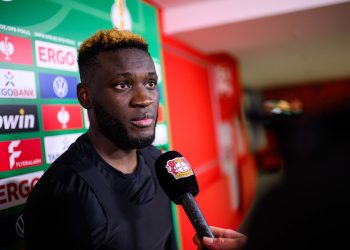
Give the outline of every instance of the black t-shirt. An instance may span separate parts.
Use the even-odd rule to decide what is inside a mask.
[[[25,241],[27,249],[157,249],[176,249],[176,245],[172,221],[170,202],[161,189],[155,177],[153,166],[155,158],[160,154],[159,150],[151,146],[138,151],[138,166],[136,172],[131,174],[124,174],[112,167],[99,156],[89,141],[88,135],[84,134],[60,157],[56,160],[39,181],[31,192],[26,204],[24,213],[25,225]]]

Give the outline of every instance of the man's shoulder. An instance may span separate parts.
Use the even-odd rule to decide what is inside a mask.
[[[76,169],[77,165],[82,165],[81,156],[77,152],[73,145],[53,162],[45,172],[38,182],[35,186],[34,190],[47,193],[45,192],[50,191],[59,190],[62,192],[71,192],[76,187],[82,187],[85,185],[85,181],[81,177]]]
[[[84,150],[82,149],[83,145],[82,141],[83,136],[82,134],[75,142],[71,144],[69,148],[54,161],[50,166],[45,173],[43,177],[48,179],[55,180],[63,180],[67,178],[70,178],[77,175],[76,166],[84,164],[82,162],[84,155]]]
[[[74,209],[78,207],[84,207],[85,211],[90,209],[90,207],[97,207],[98,203],[94,192],[89,183],[76,172],[71,166],[72,164],[76,164],[76,161],[64,161],[63,158],[59,158],[48,168],[32,189],[28,197],[26,204],[26,213],[29,214],[38,213],[33,210],[37,210],[40,206],[39,212],[47,208],[64,207]],[[69,156],[68,152],[63,154]]]
[[[36,192],[44,194],[52,195],[55,193],[62,193],[75,192],[75,187],[80,187],[84,184],[84,180],[74,171],[67,165],[52,164],[45,172],[36,184],[32,191],[34,193]],[[80,192],[77,189],[76,192]]]

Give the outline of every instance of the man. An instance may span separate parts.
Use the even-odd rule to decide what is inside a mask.
[[[350,137],[350,98],[343,99],[340,97],[335,100],[322,100],[322,106],[318,112],[308,110],[311,115],[303,117],[275,117],[269,124],[270,128],[274,128],[283,157],[284,163],[281,181],[272,187],[255,205],[250,212],[247,223],[240,229],[246,236],[229,229],[213,228],[213,234],[218,238],[212,239],[205,237],[201,241],[197,234],[193,239],[200,250],[204,246],[210,249],[233,250],[237,249],[252,250],[293,250],[350,249],[348,237],[350,229],[350,198],[348,194],[350,187],[349,179],[350,173],[350,149],[349,145]],[[246,242],[241,246],[242,239]]]
[[[81,81],[77,88],[77,93],[80,104],[88,111],[90,126],[88,132],[77,139],[64,154],[55,161],[35,186],[27,200],[24,214],[25,222],[25,249],[176,249],[176,245],[172,221],[170,202],[157,183],[154,172],[154,162],[161,152],[150,144],[154,141],[159,99],[155,66],[148,52],[148,46],[143,38],[130,32],[112,29],[104,31],[99,31],[82,43],[79,50],[78,59]]]

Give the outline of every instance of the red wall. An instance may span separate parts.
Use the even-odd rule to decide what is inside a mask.
[[[238,173],[238,188],[240,203],[238,208],[233,209],[231,203],[232,197],[230,179],[220,164],[220,153],[218,147],[217,127],[221,120],[227,119],[233,125],[233,116],[240,117],[240,85],[238,79],[237,65],[234,60],[221,55],[212,57],[207,56],[187,47],[179,42],[162,35],[163,57],[170,128],[171,148],[178,151],[188,159],[196,174],[200,188],[200,192],[196,198],[197,202],[209,224],[234,229],[238,227],[242,220],[252,201],[255,188],[255,165],[247,150],[246,137],[244,133],[238,136],[243,142],[243,152],[232,152],[236,157],[236,162]],[[212,70],[218,63],[222,63],[231,69],[233,78],[232,80],[235,96],[223,101],[214,94]],[[178,207],[179,227],[182,240],[182,249],[196,249],[192,239],[195,233],[193,228],[181,207]],[[237,140],[237,134],[233,134],[233,140]],[[238,151],[233,147],[231,151]]]
[[[255,162],[248,150],[247,139],[241,117],[241,87],[238,69],[238,64],[235,59],[224,55],[208,56],[188,47],[180,42],[165,35],[163,31],[160,11],[160,26],[163,68],[165,73],[165,88],[169,118],[170,134],[170,146],[172,150],[176,150],[186,157],[194,170],[199,184],[200,190],[196,200],[209,225],[213,225],[228,228],[237,229],[251,205],[255,194],[256,176]],[[219,142],[218,128],[221,122],[229,122],[233,131],[230,139],[232,146],[229,153],[234,156],[234,166],[237,171],[237,180],[232,178],[222,166],[222,149]],[[181,206],[177,206],[176,212],[180,239],[180,249],[187,250],[197,249],[193,242],[194,230]],[[216,84],[213,74],[217,65],[228,67],[232,77],[230,83],[235,95],[225,98],[215,93]],[[237,207],[232,208],[232,198],[235,194],[233,187],[239,194]],[[239,122],[234,126],[234,117]],[[152,0],[144,0],[152,5]],[[237,187],[231,186],[234,181]],[[241,144],[240,151],[237,144]]]

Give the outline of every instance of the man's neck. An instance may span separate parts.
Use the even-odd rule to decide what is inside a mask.
[[[99,132],[95,130],[89,129],[88,134],[91,142],[93,146],[97,152],[102,158],[105,161],[109,164],[114,168],[123,173],[128,174],[135,172],[137,168],[137,149],[125,150],[119,148],[113,143],[103,135]]]

